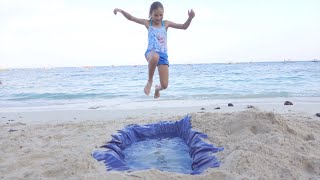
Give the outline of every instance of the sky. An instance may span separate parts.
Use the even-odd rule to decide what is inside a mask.
[[[143,26],[127,20],[121,14],[113,15],[113,8],[121,8],[136,17],[148,19],[149,8],[153,1],[147,0],[56,0],[52,1],[46,0],[0,0],[0,68],[51,67],[130,65],[147,65],[144,55],[147,47],[147,29]],[[168,29],[168,50],[170,64],[219,63],[240,62],[280,61],[287,60],[307,61],[320,58],[320,0],[196,0],[163,0],[164,12],[164,19],[183,24],[188,19],[188,10],[192,9],[197,13],[189,28],[186,30]]]

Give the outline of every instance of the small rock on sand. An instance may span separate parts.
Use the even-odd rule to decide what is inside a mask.
[[[19,130],[11,129],[7,132],[12,132],[17,131]]]
[[[293,105],[293,103],[289,101],[285,101],[284,104],[285,105]]]

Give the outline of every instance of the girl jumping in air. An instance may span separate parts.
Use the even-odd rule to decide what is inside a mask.
[[[149,16],[150,19],[143,19],[137,18],[133,16],[121,9],[115,8],[114,11],[115,16],[119,11],[125,17],[129,20],[145,26],[148,30],[148,45],[147,49],[145,53],[145,57],[148,62],[148,80],[144,88],[144,91],[147,96],[149,96],[153,82],[153,78],[156,67],[158,67],[158,71],[160,80],[160,85],[155,85],[155,90],[154,97],[155,99],[160,97],[160,91],[168,87],[168,68],[169,64],[167,50],[167,30],[169,27],[179,29],[187,29],[195,15],[193,10],[188,11],[188,19],[184,24],[180,24],[172,22],[167,20],[163,20],[164,9],[162,4],[159,2],[153,2],[150,7]]]

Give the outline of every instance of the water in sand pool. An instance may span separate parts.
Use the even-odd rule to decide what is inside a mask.
[[[126,148],[123,152],[125,156],[125,160],[127,164],[131,170],[137,170],[148,169],[152,168],[159,169],[163,171],[169,171],[183,173],[191,173],[192,171],[191,167],[192,161],[191,157],[189,155],[189,148],[186,144],[182,139],[178,137],[173,138],[149,139],[133,143],[132,145]]]

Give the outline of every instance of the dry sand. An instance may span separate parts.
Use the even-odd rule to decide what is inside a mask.
[[[320,108],[319,104],[306,104],[289,106],[266,104],[258,104],[253,108],[248,109],[244,105],[240,107],[224,107],[217,111],[214,106],[207,106],[201,107],[133,109],[128,110],[124,109],[110,111],[106,110],[60,110],[17,112],[0,112],[0,147],[1,151],[0,162],[0,178],[9,179],[310,179],[320,179],[320,118],[314,115]],[[91,157],[91,152],[111,139],[111,134],[129,124],[144,124],[156,122],[163,120],[180,120],[188,111],[192,116],[192,125],[195,130],[208,134],[208,141],[218,146],[222,146],[226,149],[216,155],[222,161],[220,168],[211,168],[199,175],[189,175],[159,171],[154,169],[150,170],[131,172],[106,171],[103,163],[99,163]]]

